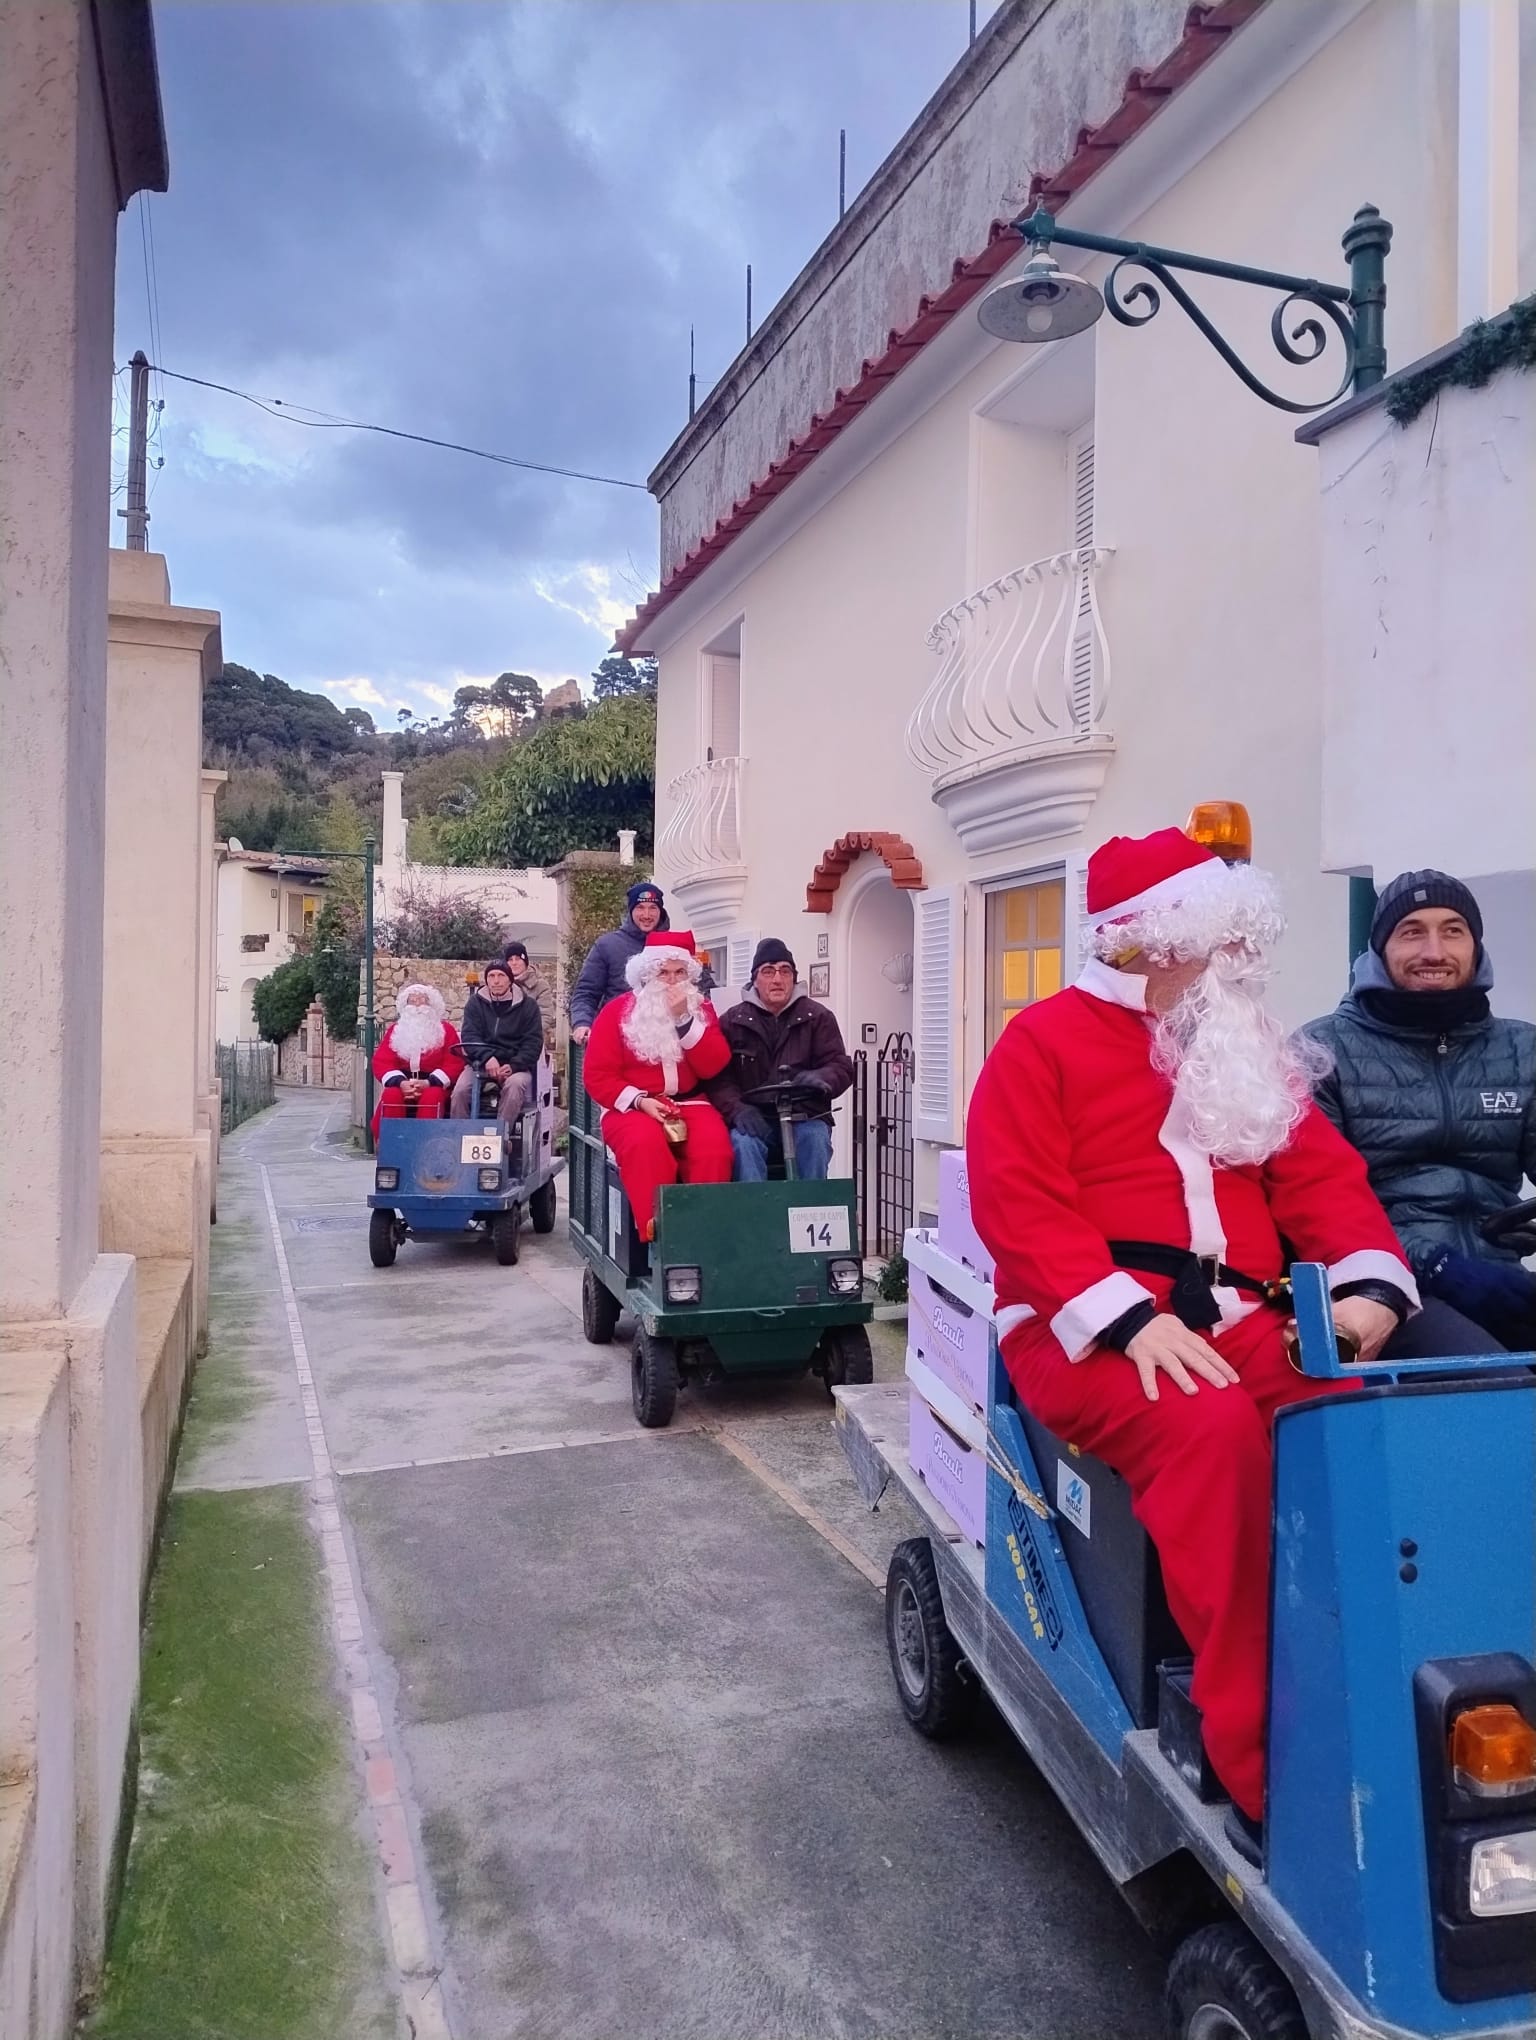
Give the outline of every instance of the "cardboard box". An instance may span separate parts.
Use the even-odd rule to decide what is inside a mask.
[[[994,1279],[995,1262],[977,1233],[972,1219],[967,1160],[964,1150],[948,1150],[939,1156],[938,1241],[940,1248],[989,1283]]]
[[[919,1353],[909,1344],[905,1365],[906,1378],[938,1417],[968,1445],[984,1452],[986,1444],[986,1419],[976,1408],[956,1394],[949,1384],[925,1365]]]
[[[973,1544],[984,1548],[986,1541],[986,1460],[984,1452],[972,1448],[946,1426],[917,1391],[911,1394],[909,1456],[912,1467],[960,1530]]]
[[[960,1403],[984,1416],[988,1403],[993,1333],[990,1305],[985,1313],[964,1301],[926,1269],[909,1259],[908,1351],[945,1384]]]

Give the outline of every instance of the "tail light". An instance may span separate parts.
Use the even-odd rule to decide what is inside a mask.
[[[1449,1741],[1454,1781],[1459,1787],[1481,1798],[1504,1798],[1524,1794],[1536,1786],[1536,1730],[1514,1705],[1502,1702],[1478,1704],[1455,1715]]]

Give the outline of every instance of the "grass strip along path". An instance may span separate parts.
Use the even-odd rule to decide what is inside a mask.
[[[399,2031],[385,1982],[367,1851],[356,1821],[357,1795],[336,1695],[319,1560],[299,1486],[179,1494],[169,1508],[150,1605],[141,1697],[141,1752],[137,1814],[101,2002],[82,2030],[93,2040],[381,2040]]]

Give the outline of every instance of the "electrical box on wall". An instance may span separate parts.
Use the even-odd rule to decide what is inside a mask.
[[[878,1041],[878,1026],[874,1023],[862,1023],[861,1028],[861,1042],[866,1045],[876,1045]]]

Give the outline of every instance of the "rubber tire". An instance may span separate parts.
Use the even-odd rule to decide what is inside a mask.
[[[888,1649],[900,1703],[911,1725],[929,1739],[944,1740],[964,1727],[973,1711],[974,1690],[961,1676],[962,1653],[946,1621],[929,1539],[920,1536],[898,1544],[890,1559],[885,1592],[885,1624]],[[921,1668],[912,1664],[913,1644],[921,1647]]]
[[[591,1266],[584,1267],[582,1287],[582,1325],[584,1336],[590,1344],[605,1345],[612,1342],[620,1314],[619,1302],[599,1279]]]
[[[552,1177],[531,1194],[528,1204],[528,1211],[533,1231],[540,1235],[547,1235],[553,1231],[556,1223],[557,1209],[556,1180]]]
[[[395,1262],[397,1249],[395,1213],[391,1210],[375,1209],[370,1213],[369,1234],[369,1250],[371,1262],[375,1268],[388,1268]]]
[[[1273,2040],[1308,2040],[1308,2029],[1294,1992],[1275,1963],[1240,1924],[1229,1920],[1199,1928],[1178,1947],[1169,1966],[1165,1997],[1166,2030],[1171,2040],[1189,2040],[1200,2012],[1208,2008],[1234,2022],[1231,2035],[1221,2034],[1221,2026],[1212,2020],[1209,2031],[1223,2040]]]
[[[873,1355],[867,1330],[862,1324],[830,1328],[823,1338],[823,1376],[829,1388],[845,1385],[867,1385],[873,1382]]]
[[[510,1210],[496,1214],[490,1221],[489,1229],[496,1260],[502,1266],[516,1266],[520,1252],[519,1232],[521,1221],[521,1210],[514,1205]]]
[[[676,1348],[672,1341],[649,1336],[641,1326],[635,1333],[631,1367],[633,1411],[637,1420],[644,1428],[665,1428],[674,1416],[678,1396],[679,1378]]]

